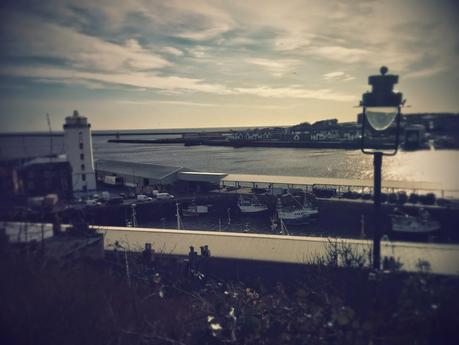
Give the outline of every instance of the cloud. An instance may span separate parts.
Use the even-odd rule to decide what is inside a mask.
[[[273,60],[261,58],[249,58],[245,62],[259,66],[269,71],[273,75],[279,77],[283,75],[288,72],[292,71],[295,67],[302,63],[300,60],[288,59],[279,59]]]
[[[184,92],[189,91],[203,92],[222,95],[233,93],[223,85],[206,83],[199,79],[188,78],[172,76],[159,76],[151,73],[143,72],[131,72],[113,73],[82,71],[68,68],[46,67],[42,66],[38,67],[25,67],[3,66],[0,69],[0,74],[5,75],[10,75],[33,78],[38,81],[45,79],[48,83],[50,80],[61,81],[67,83],[70,81],[80,84],[83,82],[96,82],[114,85],[122,85],[131,87],[153,89],[176,91],[180,91]]]
[[[437,74],[442,72],[446,70],[446,66],[433,66],[431,67],[425,68],[414,71],[408,73],[403,76],[403,79],[411,79],[425,77],[429,77]]]
[[[323,79],[329,81],[349,81],[355,79],[354,77],[348,74],[341,71],[337,71],[333,72],[330,72],[322,75]]]
[[[265,86],[249,88],[237,88],[236,90],[242,94],[254,95],[255,96],[271,98],[290,98],[309,99],[313,99],[335,101],[342,101],[344,102],[353,101],[356,99],[354,95],[352,95],[341,93],[336,93],[329,89],[320,89],[316,90],[310,89],[306,89],[298,87],[293,87],[273,88]]]
[[[305,89],[297,86],[274,88],[264,86],[247,88],[229,88],[220,84],[210,84],[197,79],[186,78],[170,76],[164,77],[140,72],[124,74],[85,72],[60,68],[40,67],[21,67],[3,66],[0,70],[0,75],[11,75],[34,78],[37,82],[61,82],[65,84],[81,84],[90,83],[98,87],[102,82],[111,85],[121,85],[138,88],[185,92],[200,92],[219,95],[249,95],[261,97],[278,98],[285,98],[312,99],[336,101],[351,101],[355,100],[355,96],[347,94],[335,92],[329,89]]]
[[[80,85],[85,87],[88,89],[92,90],[107,89],[108,86],[106,84],[94,81],[79,79],[66,78],[52,79],[47,78],[43,77],[44,78],[39,78],[35,79],[36,82],[50,84],[64,85],[69,86]]]
[[[189,54],[197,58],[202,58],[206,56],[206,54],[209,50],[209,48],[203,46],[195,45],[197,46],[193,46],[193,48],[189,48],[188,51]]]
[[[210,103],[194,102],[189,101],[169,100],[150,100],[146,101],[140,100],[115,100],[115,102],[120,104],[137,105],[166,105],[192,107],[205,107],[228,108],[240,108],[263,109],[285,109],[292,108],[292,105],[275,105],[271,104],[267,105],[263,104],[262,105],[256,104],[243,104],[239,103],[235,104]]]
[[[219,36],[233,29],[235,25],[232,14],[217,2],[197,0],[193,1],[184,1],[176,0],[170,2],[169,7],[175,10],[175,15],[179,18],[181,23],[187,23],[187,28],[176,33],[175,36],[178,37],[196,41],[208,40]]]
[[[97,37],[91,36],[77,32],[69,28],[45,22],[33,17],[16,13],[11,13],[7,20],[4,35],[8,37],[3,42],[4,55],[11,57],[41,58],[52,59],[73,67],[87,70],[110,71],[116,72],[121,71],[135,71],[161,68],[170,65],[168,61],[141,46],[136,39],[128,39],[122,44],[117,44],[103,40]]]
[[[162,48],[161,51],[167,54],[169,54],[177,56],[182,56],[185,54],[181,50],[174,47],[167,46]]]
[[[454,71],[459,58],[453,47],[457,47],[458,37],[457,12],[451,2],[443,2],[437,4],[407,0],[402,3],[391,1],[294,1],[282,2],[265,0],[262,6],[254,6],[250,2],[244,5],[243,17],[238,19],[254,30],[261,27],[267,32],[272,31],[271,50],[291,57],[306,56],[324,64],[335,63],[351,65],[355,68],[371,68],[385,64],[401,73],[410,72],[425,53],[431,54],[450,70]]]
[[[266,0],[262,2],[147,0],[117,1],[115,5],[109,0],[92,1],[45,0],[39,4],[19,7],[8,2],[2,15],[3,22],[0,34],[2,47],[0,55],[6,61],[1,68],[2,74],[29,78],[42,83],[80,84],[88,88],[117,87],[124,90],[145,89],[168,95],[201,92],[211,95],[247,95],[262,97],[350,101],[354,82],[340,84],[343,92],[337,92],[327,87],[333,82],[349,81],[363,73],[377,71],[377,67],[385,65],[403,78],[421,78],[436,75],[443,71],[458,73],[457,24],[448,13],[439,11],[444,5],[428,5],[410,0],[402,3],[387,1],[290,1]],[[328,86],[293,85],[300,79],[292,73],[298,71],[298,75],[309,76],[300,83],[319,82]],[[274,80],[270,76],[283,77]]]
[[[182,101],[159,100],[147,101],[125,100],[116,100],[116,103],[124,104],[141,105],[153,105],[160,104],[173,105],[186,106],[207,107],[217,107],[221,106],[219,104],[207,103],[194,102]]]
[[[369,52],[363,49],[355,48],[350,48],[339,46],[315,46],[309,47],[305,50],[305,54],[313,56],[324,59],[336,61],[343,63],[355,63],[364,60],[369,54]]]
[[[290,32],[290,33],[276,37],[273,44],[274,50],[279,51],[289,51],[302,50],[311,44],[314,38],[314,35],[307,33],[294,33]]]
[[[214,27],[210,27],[202,30],[188,31],[181,32],[175,35],[177,37],[193,40],[199,41],[204,40],[208,40],[228,31],[229,31],[230,27],[226,25],[222,24]]]
[[[274,52],[284,53],[283,58],[298,58],[298,55],[314,58],[325,63],[329,61],[356,65],[363,62],[366,66],[378,66],[383,63],[401,72],[410,71],[423,53],[430,51],[450,69],[457,57],[453,50],[457,43],[457,21],[450,6],[445,2],[436,6],[409,0],[402,4],[392,1],[358,1],[346,2],[335,0],[325,1],[296,1],[280,2],[276,0],[265,0],[262,4],[255,2],[207,1],[203,0],[189,1],[172,0],[168,1],[138,0],[112,2],[107,0],[81,0],[77,3],[70,0],[46,0],[35,7],[42,12],[44,8],[62,23],[69,26],[77,23],[87,28],[92,28],[97,15],[102,14],[103,31],[116,35],[134,27],[138,36],[148,39],[147,35],[184,38],[194,42],[212,40],[229,40],[225,35],[234,30],[252,44],[254,38],[261,32],[270,39],[271,46],[263,48],[268,60],[273,57],[268,55]],[[135,22],[139,18],[147,18],[141,22]],[[97,64],[97,58],[90,61]],[[104,63],[111,62],[103,58]],[[145,65],[144,60],[139,66]]]

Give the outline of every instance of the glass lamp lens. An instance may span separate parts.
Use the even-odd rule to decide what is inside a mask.
[[[372,128],[378,131],[382,131],[388,128],[394,121],[396,117],[398,111],[398,107],[367,107],[366,110],[366,116],[368,121]]]

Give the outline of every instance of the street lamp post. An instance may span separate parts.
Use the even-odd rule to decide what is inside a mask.
[[[372,87],[372,91],[364,93],[360,104],[363,108],[361,142],[361,149],[364,154],[369,154],[373,155],[374,175],[374,218],[375,220],[373,244],[373,267],[376,271],[380,269],[380,263],[381,239],[382,235],[381,228],[381,181],[382,159],[383,155],[392,156],[396,154],[399,146],[399,132],[401,112],[400,109],[404,102],[402,99],[402,94],[393,90],[394,85],[398,82],[398,75],[387,75],[388,69],[384,66],[380,68],[381,75],[369,76],[369,83]],[[394,146],[389,148],[389,150],[382,150],[379,142],[379,148],[373,149],[367,146],[365,139],[367,121],[370,128],[377,132],[384,132],[396,122]]]

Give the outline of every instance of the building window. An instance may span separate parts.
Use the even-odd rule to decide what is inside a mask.
[[[86,181],[86,175],[84,174],[80,175],[82,176],[82,181]]]
[[[144,186],[148,186],[149,184],[149,179],[148,178],[144,178],[143,181]]]
[[[85,171],[85,164],[81,164],[81,170],[84,171]]]
[[[85,184],[82,188],[83,192],[86,192],[87,191],[87,187]]]
[[[80,155],[80,159],[83,160],[84,160],[84,155],[82,152]]]
[[[82,149],[83,149],[83,142],[80,142],[79,144],[79,148]]]

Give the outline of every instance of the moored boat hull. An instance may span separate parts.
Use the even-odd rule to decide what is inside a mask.
[[[268,207],[266,206],[239,206],[239,211],[240,209],[241,214],[258,214],[265,213],[268,211]]]
[[[190,206],[182,210],[182,212],[183,216],[188,217],[194,217],[202,215],[206,215],[209,214],[209,210],[210,206],[208,205],[190,205]]]
[[[415,217],[409,216],[391,216],[392,226],[392,231],[394,232],[412,234],[427,234],[435,232],[439,230],[441,226],[439,222],[431,219],[427,220],[419,220]]]
[[[238,208],[241,214],[261,214],[266,212],[270,209],[269,208],[268,206],[264,204],[259,202],[255,195],[251,195],[249,198],[240,196],[237,203]]]
[[[283,221],[286,224],[307,224],[316,219],[317,219],[319,212],[314,209],[302,209],[304,210],[286,211],[278,210],[277,214],[279,219]]]

